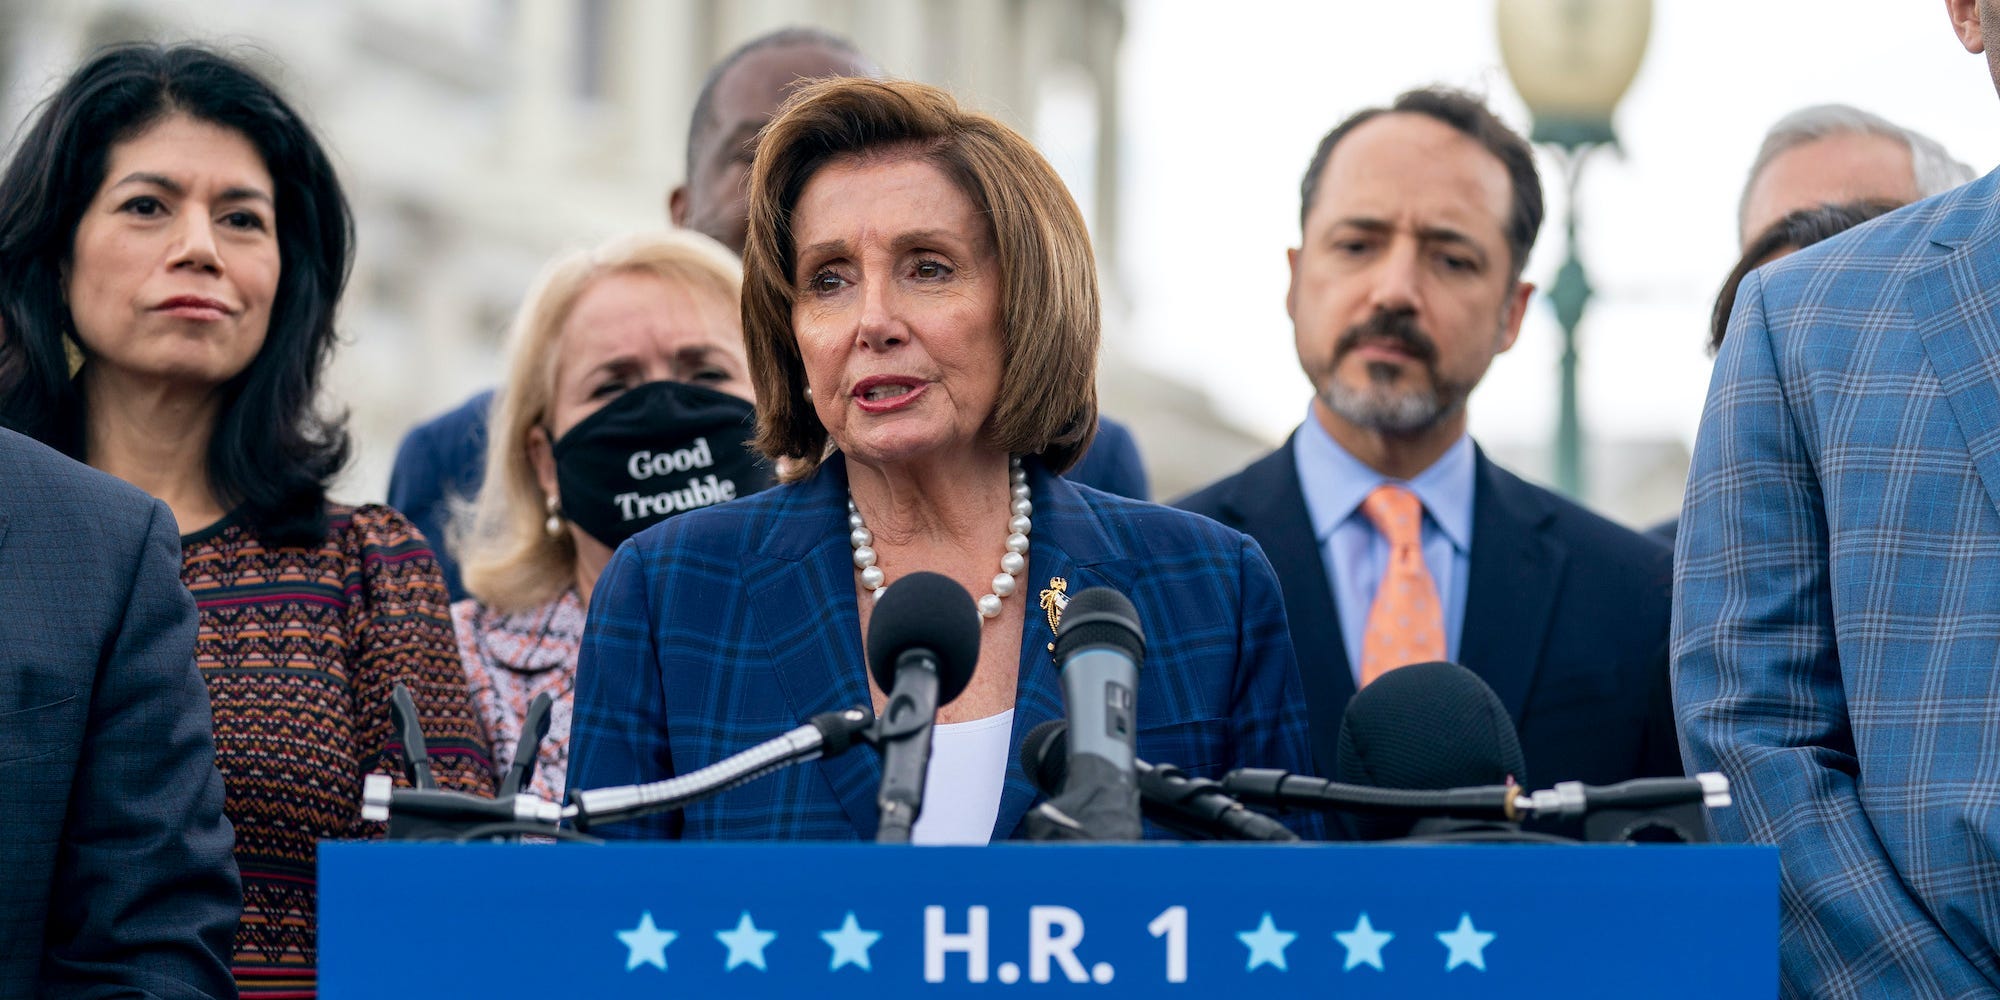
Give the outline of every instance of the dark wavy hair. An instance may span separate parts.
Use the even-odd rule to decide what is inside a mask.
[[[1901,207],[1903,203],[1891,200],[1870,199],[1843,203],[1822,204],[1796,210],[1774,222],[1749,242],[1739,260],[1724,282],[1711,313],[1708,350],[1711,357],[1716,354],[1726,336],[1741,282],[1756,268],[1830,238],[1871,219]]]
[[[0,424],[83,460],[85,400],[69,368],[65,345],[72,327],[63,282],[79,222],[105,180],[111,148],[176,113],[239,132],[258,150],[276,186],[275,215],[281,270],[265,342],[249,366],[222,387],[223,405],[206,453],[209,487],[267,545],[313,544],[325,535],[325,487],[349,456],[345,417],[322,415],[314,408],[319,379],[335,341],[334,314],[352,264],[352,216],[330,160],[304,120],[258,75],[232,58],[198,46],[139,44],[105,49],[76,71],[42,107],[0,180]]]

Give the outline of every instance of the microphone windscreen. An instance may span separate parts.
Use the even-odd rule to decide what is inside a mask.
[[[1514,725],[1499,698],[1484,681],[1467,668],[1444,661],[1402,666],[1384,673],[1355,695],[1346,708],[1337,745],[1335,781],[1381,788],[1430,790],[1506,783],[1526,784],[1525,760]]]
[[[1067,779],[1066,720],[1047,720],[1031,729],[1023,741],[1020,758],[1023,770],[1045,795],[1053,796],[1059,793]]]
[[[939,674],[938,706],[949,704],[965,690],[978,663],[982,621],[972,597],[956,582],[938,573],[916,572],[903,577],[885,589],[873,608],[865,648],[870,672],[883,692],[893,691],[897,660],[910,649],[927,649],[936,655]]]
[[[1054,654],[1059,663],[1066,662],[1072,651],[1091,646],[1110,646],[1127,654],[1136,664],[1143,661],[1144,637],[1135,606],[1125,595],[1109,587],[1091,587],[1069,599],[1063,611]]]

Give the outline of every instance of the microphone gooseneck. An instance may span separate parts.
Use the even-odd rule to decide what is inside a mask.
[[[868,709],[859,706],[813,716],[806,724],[708,766],[661,781],[585,791],[573,790],[563,816],[576,830],[585,831],[595,826],[673,809],[682,808],[797,763],[839,755],[874,724]]]

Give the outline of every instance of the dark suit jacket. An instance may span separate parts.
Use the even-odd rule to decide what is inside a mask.
[[[240,908],[240,888],[213,750],[208,691],[193,662],[197,608],[180,580],[181,551],[172,516],[161,502],[9,431],[0,430],[0,997],[235,998],[228,962]]]
[[[1478,451],[1475,461],[1474,520],[1469,580],[1459,659],[1492,687],[1517,724],[1533,787],[1564,780],[1606,783],[1636,777],[1681,773],[1667,675],[1671,551],[1501,469]],[[1289,442],[1242,471],[1179,501],[1179,505],[1257,538],[1280,577],[1311,720],[1315,761],[1323,774],[1332,774],[1341,716],[1355,689],[1332,591],[1306,507]]]
[[[845,509],[845,461],[836,454],[807,480],[673,518],[622,545],[597,584],[578,669],[568,786],[576,790],[656,780],[693,771],[791,729],[813,714],[870,702]],[[1029,565],[1012,600],[1027,602],[1010,752],[993,839],[1020,836],[1023,817],[1040,795],[1018,761],[1023,737],[1038,723],[1065,715],[1059,673],[1049,646],[1055,638],[1036,596],[1058,576],[1073,595],[1093,586],[1113,586],[1133,601],[1147,636],[1137,707],[1137,755],[1212,779],[1234,767],[1309,768],[1307,727],[1276,577],[1252,540],[1199,517],[1073,485],[1029,463],[1034,510]],[[872,839],[877,829],[878,754],[860,747],[838,757],[788,769],[677,812],[604,827],[605,836],[743,840]],[[1320,832],[1317,816],[1288,817],[1306,837]]]
[[[483,481],[487,441],[487,422],[494,391],[488,390],[475,395],[455,409],[413,428],[399,446],[388,487],[387,505],[406,515],[431,543],[454,603],[466,596],[445,532],[453,497],[471,498],[477,493]],[[1134,439],[1126,428],[1107,418],[1101,418],[1097,438],[1065,478],[1111,493],[1141,500],[1150,499],[1148,480]]]
[[[453,498],[473,498],[483,482],[488,416],[495,391],[489,389],[473,396],[456,408],[413,428],[402,441],[395,456],[387,492],[387,505],[409,518],[431,544],[453,603],[466,597],[459,570],[446,536]]]

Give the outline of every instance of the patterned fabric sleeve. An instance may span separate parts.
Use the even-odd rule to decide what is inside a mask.
[[[393,722],[391,703],[394,684],[406,684],[416,704],[433,771],[440,788],[491,795],[494,789],[492,763],[471,708],[441,573],[426,542],[406,518],[387,507],[371,505],[355,509],[344,546],[355,555],[349,583],[352,661],[349,665],[355,697],[357,743],[362,749],[363,771],[392,773],[403,784],[402,747]],[[378,825],[359,821],[353,834],[364,837],[379,830]]]
[[[1302,774],[1314,774],[1310,749],[1308,717],[1278,579],[1258,544],[1246,535],[1241,537],[1237,563],[1241,630],[1231,716],[1236,757],[1233,767],[1267,767]],[[1280,820],[1303,838],[1317,840],[1326,837],[1325,822],[1319,813],[1303,811],[1281,815]]]
[[[1735,807],[1711,814],[1719,839],[1779,845],[1782,991],[1785,996],[1987,996],[1990,988],[1914,898],[1890,860],[1860,800],[1855,743],[1834,629],[1835,617],[1828,575],[1829,535],[1824,496],[1768,330],[1759,272],[1745,279],[1710,389],[1693,459],[1676,556],[1673,675],[1683,748],[1689,771],[1721,771],[1731,779]]]

